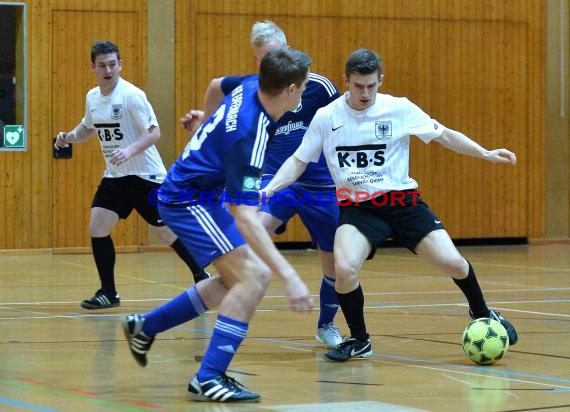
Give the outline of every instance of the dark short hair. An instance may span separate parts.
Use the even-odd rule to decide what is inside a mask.
[[[280,48],[269,51],[263,58],[260,63],[259,72],[259,87],[261,91],[270,95],[278,95],[286,88],[293,84],[300,87],[307,77],[312,61],[308,54],[291,48]]]
[[[380,56],[374,51],[366,49],[358,49],[348,56],[345,66],[345,75],[348,79],[351,74],[358,74],[365,75],[377,72],[379,76],[383,74],[382,62]]]
[[[114,43],[110,41],[97,41],[93,43],[91,50],[91,62],[94,64],[97,56],[103,54],[116,53],[117,57],[117,60],[121,61],[120,52],[118,46]]]

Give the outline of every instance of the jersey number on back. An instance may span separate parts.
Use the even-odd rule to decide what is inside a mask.
[[[187,145],[184,150],[182,156],[183,159],[186,158],[191,150],[199,150],[207,137],[209,133],[213,131],[221,120],[223,119],[225,110],[225,104],[222,104],[210,118],[211,120],[207,123],[201,126],[197,132]]]

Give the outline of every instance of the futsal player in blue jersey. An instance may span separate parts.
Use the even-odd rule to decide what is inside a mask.
[[[133,314],[123,317],[121,321],[132,354],[142,367],[147,363],[146,355],[157,334],[199,316],[209,309],[218,308],[219,312],[206,353],[199,369],[188,385],[188,394],[191,399],[201,401],[234,402],[257,402],[261,397],[225,374],[230,363],[247,333],[249,322],[267,289],[273,271],[284,281],[290,311],[309,312],[313,307],[308,288],[288,261],[279,253],[259,218],[258,210],[261,169],[267,144],[276,127],[276,122],[284,113],[297,107],[306,86],[311,60],[307,54],[291,49],[283,48],[268,52],[260,64],[258,81],[245,82],[228,95],[213,115],[205,121],[170,170],[158,193],[159,211],[166,224],[176,233],[189,250],[195,250],[195,258],[202,268],[212,263],[220,275],[202,281],[164,305],[144,315]],[[232,216],[224,201],[234,205]]]
[[[339,218],[339,211],[336,202],[335,186],[327,166],[325,158],[322,154],[318,162],[309,164],[306,170],[297,182],[263,202],[260,208],[260,217],[267,230],[271,233],[283,233],[289,220],[298,214],[310,234],[313,245],[319,254],[323,273],[320,289],[320,312],[316,330],[316,339],[332,350],[343,341],[339,331],[333,322],[339,306],[335,288],[335,274],[333,250],[334,237]],[[268,183],[279,168],[294,152],[300,144],[307,128],[317,110],[327,105],[340,96],[334,84],[325,77],[311,72],[299,107],[286,113],[279,121],[275,135],[269,143],[263,167],[262,188]],[[287,46],[286,33],[272,21],[264,21],[253,24],[251,34],[251,44],[257,65],[268,51]],[[243,82],[256,79],[257,74],[243,76],[228,76],[212,80],[205,94],[205,114],[208,115],[215,111],[222,99]],[[189,126],[196,114],[195,110],[182,119],[183,123]]]

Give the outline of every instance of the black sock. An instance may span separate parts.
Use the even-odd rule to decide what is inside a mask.
[[[101,288],[113,294],[117,293],[116,292],[114,277],[115,253],[114,245],[111,236],[109,235],[105,237],[92,237],[91,239],[93,255],[99,275],[101,283]]]
[[[351,333],[351,337],[363,342],[369,338],[366,329],[363,310],[364,306],[364,298],[361,286],[359,285],[356,289],[348,293],[344,294],[337,293],[339,303]]]
[[[463,279],[452,279],[464,294],[468,301],[471,312],[475,318],[486,317],[489,315],[489,310],[484,299],[482,291],[478,282],[472,265],[467,261],[469,267],[468,276]]]
[[[187,265],[190,269],[194,276],[203,272],[203,268],[200,268],[199,266],[187,249],[180,239],[177,238],[175,242],[170,245],[170,246],[177,254]]]

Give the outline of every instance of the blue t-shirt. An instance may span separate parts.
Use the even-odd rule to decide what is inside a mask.
[[[276,125],[264,109],[257,95],[258,81],[242,83],[226,96],[216,111],[202,125],[188,144],[181,155],[170,169],[158,193],[158,199],[161,203],[185,205],[191,203],[226,202],[232,204],[258,204],[261,170],[269,137],[275,131]]]
[[[300,144],[307,129],[317,110],[327,105],[340,96],[338,91],[332,82],[325,77],[311,72],[299,107],[294,111],[289,111],[279,119],[276,131],[268,147],[263,168],[263,174],[274,175],[279,168],[295,151]],[[317,163],[309,163],[306,170],[299,178],[297,182],[303,185],[335,188],[329,171],[323,153]],[[240,84],[259,79],[257,74],[243,76],[228,76],[223,79],[221,85],[222,91],[227,95]]]

